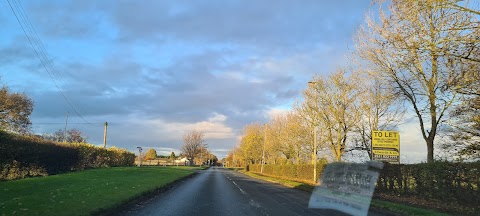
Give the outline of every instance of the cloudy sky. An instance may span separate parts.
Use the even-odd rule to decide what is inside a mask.
[[[69,112],[69,128],[78,128],[87,134],[89,142],[99,144],[103,142],[103,122],[108,121],[108,144],[133,150],[136,146],[153,147],[164,154],[173,151],[179,152],[182,134],[187,130],[197,129],[205,132],[209,148],[221,158],[236,142],[243,126],[252,122],[267,122],[271,114],[289,108],[314,74],[326,74],[349,62],[346,56],[353,48],[352,36],[363,20],[371,5],[369,0],[329,1],[209,1],[18,1],[0,2],[0,81],[15,91],[25,92],[35,101],[35,109],[32,118],[34,133],[51,133],[64,127],[65,115]],[[401,127],[402,138],[402,158],[412,162],[424,160],[425,148],[415,127]],[[15,10],[21,22],[27,15],[35,32],[24,25],[26,32],[41,40],[28,40],[11,7]],[[37,54],[31,44],[37,47]]]

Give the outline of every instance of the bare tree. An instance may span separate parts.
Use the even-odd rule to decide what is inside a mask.
[[[456,92],[452,90],[452,81],[460,74],[466,74],[471,64],[470,53],[478,48],[478,30],[473,30],[479,27],[471,13],[460,11],[451,7],[445,7],[445,1],[428,0],[424,1],[407,1],[393,0],[389,6],[389,14],[380,8],[380,15],[378,24],[372,15],[367,16],[366,25],[359,30],[357,41],[357,55],[367,62],[371,68],[378,76],[388,80],[411,106],[418,120],[423,138],[427,146],[427,162],[434,162],[434,143],[438,128],[447,111],[452,105],[457,97]]]
[[[43,139],[48,140],[59,142],[63,142],[65,141],[69,143],[82,143],[87,142],[87,138],[82,131],[81,131],[77,129],[73,128],[71,129],[66,131],[66,134],[64,130],[59,129],[59,130],[51,134],[46,133],[46,134],[41,135]],[[65,134],[66,135],[66,139],[65,136]]]
[[[371,149],[372,131],[379,130],[393,130],[399,125],[404,115],[405,110],[393,88],[385,81],[367,71],[360,70],[358,73],[359,83],[361,83],[358,87],[360,92],[359,109],[361,116],[358,123],[354,129],[355,133],[354,139],[355,146],[354,150],[361,150],[367,153],[369,158],[372,159]]]
[[[285,123],[284,119],[282,114],[277,114],[271,119],[267,126],[264,126],[264,134],[267,137],[265,145],[265,159],[266,163],[270,163],[274,164],[279,161],[282,157],[281,153],[282,133],[284,131]],[[268,128],[265,132],[265,127],[269,127]]]
[[[296,112],[290,112],[286,114],[286,118],[287,122],[285,134],[287,140],[289,140],[289,144],[287,145],[287,149],[291,149],[292,153],[296,153],[292,157],[295,163],[301,163],[303,157],[304,159],[306,154],[308,154],[308,145],[312,139],[312,130],[309,126],[307,122]],[[321,146],[321,144],[318,145]]]
[[[183,136],[183,140],[184,142],[181,148],[182,154],[186,156],[190,161],[191,165],[198,153],[200,153],[201,148],[205,145],[204,134],[204,133],[200,131],[193,130],[186,132]]]
[[[73,129],[67,130],[67,142],[74,143],[79,143],[86,142],[87,140],[87,138],[82,131],[78,130],[79,129],[71,128]]]
[[[304,91],[304,104],[315,103],[316,106],[307,105],[307,107],[318,107],[317,112],[319,125],[322,139],[331,151],[336,161],[341,161],[342,156],[346,149],[348,135],[353,131],[354,127],[358,122],[361,116],[359,112],[358,104],[360,92],[356,82],[356,77],[348,76],[346,70],[340,69],[329,76],[324,78],[320,77],[313,80],[314,85],[309,86],[310,91]]]
[[[311,163],[314,164],[315,163],[314,156],[318,153],[319,149],[322,149],[323,145],[322,146],[323,141],[321,136],[317,136],[317,149],[315,149],[314,142],[314,130],[318,130],[319,125],[320,127],[320,115],[319,110],[320,110],[318,102],[317,104],[316,90],[313,88],[308,88],[303,92],[304,98],[303,96],[303,101],[295,103],[294,108],[295,112],[299,115],[302,120],[302,125],[309,132],[306,132],[306,145],[303,145],[302,149],[307,152],[307,154],[311,160]]]
[[[269,155],[283,155],[286,159],[288,161],[295,163],[300,163],[300,156],[307,147],[311,140],[310,135],[311,128],[308,128],[301,116],[294,112],[289,112],[284,114],[280,114],[273,117],[271,121],[268,125],[267,136],[267,143],[269,147],[266,148]]]
[[[459,11],[470,13],[474,15],[480,15],[480,10],[478,10],[480,3],[477,1],[470,1],[448,0],[441,0],[444,6],[447,7],[455,9]],[[470,7],[469,8],[470,2],[476,2],[477,4],[476,6]],[[464,3],[463,5],[458,4],[461,2],[465,2]]]

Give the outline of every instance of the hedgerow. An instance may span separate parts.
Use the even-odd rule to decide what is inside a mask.
[[[9,180],[22,178],[55,174],[76,170],[81,170],[89,168],[123,166],[132,166],[135,159],[135,155],[127,150],[113,147],[107,149],[84,143],[62,143],[47,141],[35,136],[25,136],[15,135],[0,131],[0,180]]]
[[[429,199],[435,199],[447,202],[462,203],[462,205],[467,205],[477,208],[480,200],[480,162],[470,163],[437,162],[433,163],[409,164],[402,165],[385,164],[377,182],[376,193],[383,193],[397,196],[402,195],[407,195]]]
[[[313,183],[313,175],[314,164],[293,164],[279,165],[265,164],[263,168],[263,173],[261,173],[261,164],[252,164],[247,166],[247,171],[268,176],[275,177],[283,179],[296,181],[309,183]],[[326,165],[326,161],[319,161],[317,164],[317,176],[321,176],[322,172]]]
[[[411,197],[415,197],[428,200],[429,199],[439,200],[446,203],[454,203],[471,209],[468,211],[480,211],[479,203],[480,199],[480,162],[470,163],[436,162],[434,163],[410,164],[404,164],[398,165],[386,163],[381,172],[376,185],[375,194],[381,194],[396,197],[402,196]],[[263,175],[289,180],[309,183],[313,183],[313,165],[275,165],[265,164],[263,170]],[[252,165],[247,165],[247,171],[261,174],[261,164],[256,164]],[[326,164],[321,163],[317,166],[319,178]]]

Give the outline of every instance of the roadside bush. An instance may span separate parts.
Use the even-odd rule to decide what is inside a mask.
[[[47,141],[35,136],[23,136],[15,135],[0,131],[0,180],[9,180],[37,176],[42,176],[76,170],[80,170],[90,168],[120,166],[132,166],[135,158],[134,154],[123,149],[113,147],[106,149],[89,144],[81,143],[70,144]]]
[[[310,164],[295,164],[279,165],[265,164],[263,169],[263,173],[261,173],[261,164],[251,164],[253,165],[248,165],[247,170],[248,171],[255,173],[273,177],[289,180],[297,181],[301,182],[312,183],[313,175],[313,171],[314,165]],[[317,164],[317,177],[320,177],[326,165],[326,161],[321,160]]]
[[[157,158],[157,153],[155,149],[149,149],[146,153],[144,159],[147,160],[152,160]]]
[[[134,164],[135,160],[136,157],[134,153],[130,152],[125,149],[118,148],[113,146],[113,147],[108,148],[108,152],[109,156],[108,165],[109,167],[118,166],[131,166]]]
[[[469,163],[436,162],[430,163],[401,165],[385,164],[385,165],[378,179],[375,193],[381,193],[395,195],[409,195],[426,198],[430,198],[440,200],[447,202],[456,202],[474,206],[475,208],[480,198],[480,162]]]

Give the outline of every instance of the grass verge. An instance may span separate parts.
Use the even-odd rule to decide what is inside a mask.
[[[372,199],[371,204],[374,208],[385,210],[389,211],[395,214],[403,215],[422,216],[430,215],[441,216],[447,216],[448,214],[438,212],[433,210],[414,207],[406,205],[376,199]],[[271,182],[280,184],[288,187],[297,189],[309,192],[312,192],[315,186],[310,184],[288,180],[281,179],[273,177],[261,175],[241,170],[240,172],[248,176],[259,179],[265,180]]]
[[[245,169],[242,167],[225,167],[228,169],[234,171],[242,171]]]
[[[428,216],[432,215],[437,216],[447,216],[450,214],[441,213],[433,210],[414,207],[406,205],[394,203],[382,200],[374,199],[372,199],[371,204],[371,206],[391,211],[397,213],[401,215],[405,215],[424,216]]]
[[[2,215],[88,215],[114,208],[140,197],[145,194],[167,185],[177,180],[193,174],[197,167],[117,167],[115,168],[104,168],[88,170],[44,177],[23,179],[19,180],[0,182],[0,211]]]
[[[280,184],[288,187],[297,189],[309,192],[312,192],[314,188],[314,186],[309,184],[288,180],[281,179],[273,177],[257,174],[250,172],[245,171],[241,170],[243,171],[238,171],[248,176],[259,179],[265,180],[271,182]]]

